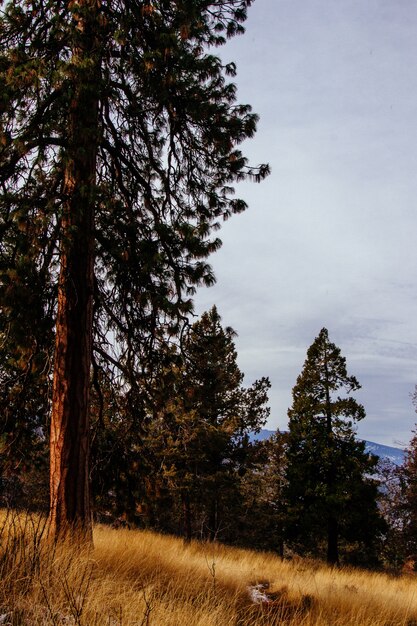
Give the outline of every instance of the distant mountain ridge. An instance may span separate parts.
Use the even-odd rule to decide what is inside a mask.
[[[404,449],[389,446],[365,440],[365,448],[367,452],[374,454],[383,459],[389,460],[397,465],[402,465],[404,461],[405,453]],[[258,434],[252,434],[251,439],[254,440],[265,440],[270,438],[276,431],[263,429]]]

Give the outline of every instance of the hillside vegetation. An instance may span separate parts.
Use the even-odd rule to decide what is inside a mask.
[[[40,518],[19,516],[3,513],[1,528],[1,556],[0,623],[15,626],[60,625],[93,626],[272,626],[280,624],[296,626],[412,626],[417,624],[417,603],[415,578],[406,576],[396,577],[352,569],[338,569],[305,560],[284,561],[273,554],[232,548],[215,543],[184,542],[180,539],[150,532],[94,526],[94,548],[73,550],[67,545],[47,544],[44,522]],[[255,602],[262,595],[270,601]]]

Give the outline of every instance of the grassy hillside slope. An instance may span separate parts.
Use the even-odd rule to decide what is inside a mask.
[[[294,626],[417,626],[417,581],[412,577],[393,578],[381,573],[372,573],[351,569],[331,569],[318,563],[303,561],[282,561],[274,555],[197,542],[186,545],[179,539],[146,532],[96,526],[94,530],[94,549],[74,551],[67,546],[51,547],[41,538],[43,526],[36,518],[25,519],[3,513],[1,529],[0,577],[0,624],[15,626],[59,625],[96,626],[259,626],[289,625]],[[262,595],[269,599],[258,604],[253,600]]]

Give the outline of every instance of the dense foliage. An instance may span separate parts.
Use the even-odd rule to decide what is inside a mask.
[[[59,507],[62,521],[84,523],[88,516],[89,383],[91,366],[99,402],[103,395],[98,386],[123,383],[133,410],[140,411],[141,374],[150,377],[160,349],[170,336],[177,335],[193,304],[190,298],[198,284],[211,284],[215,278],[205,258],[221,245],[214,233],[222,220],[245,209],[244,201],[234,198],[232,183],[249,178],[260,180],[268,173],[268,166],[250,168],[238,145],[254,134],[257,119],[249,106],[236,103],[236,86],[226,77],[235,75],[234,63],[224,64],[212,51],[229,37],[242,32],[249,0],[178,0],[73,1],[21,0],[6,3],[1,17],[0,78],[0,237],[0,335],[0,399],[8,409],[2,435],[11,458],[21,454],[23,432],[27,441],[39,421],[44,423],[52,397],[51,440],[51,507]],[[74,483],[85,486],[78,492],[70,492]]]
[[[27,374],[49,366],[51,319],[55,313],[56,283],[63,208],[65,167],[71,140],[68,118],[75,83],[89,80],[88,67],[96,61],[99,68],[94,86],[99,96],[96,179],[92,183],[95,200],[95,280],[94,307],[95,367],[110,372],[110,365],[117,368],[133,385],[134,372],[140,371],[144,345],[157,342],[161,334],[191,309],[190,297],[196,284],[214,282],[212,271],[203,259],[221,244],[209,234],[219,227],[218,220],[245,209],[245,202],[232,198],[231,182],[249,177],[263,178],[268,168],[251,169],[236,146],[255,132],[256,118],[249,106],[236,104],[236,87],[224,78],[235,73],[234,64],[226,65],[205,48],[223,44],[226,37],[241,31],[249,2],[243,0],[228,2],[184,1],[80,3],[40,1],[7,3],[1,22],[1,148],[0,175],[3,188],[0,201],[2,335],[9,350],[17,353],[0,362]],[[73,52],[80,44],[80,11],[98,48],[83,60]],[[6,380],[11,388],[13,380],[11,373]]]
[[[352,547],[356,543],[355,558],[368,561],[376,556],[373,544],[383,526],[377,507],[377,483],[372,477],[378,459],[364,452],[364,443],[356,439],[354,424],[365,417],[364,408],[352,397],[336,395],[342,390],[347,394],[358,389],[360,385],[354,376],[348,375],[345,360],[337,346],[330,342],[327,329],[323,328],[307,352],[307,357],[302,371],[293,390],[293,404],[289,411],[289,428],[285,495],[288,509],[286,528],[287,539],[296,549],[306,551],[314,555],[321,555],[323,542],[327,547],[327,560],[332,563],[338,563],[340,543],[345,541]]]
[[[112,454],[113,470],[104,474],[99,470],[97,478],[102,485],[101,493],[110,492],[114,496],[106,502],[114,512],[124,499],[121,490],[130,493],[134,505],[127,508],[137,522],[184,534],[189,539],[194,536],[213,538],[232,537],[237,508],[244,506],[240,490],[241,477],[250,465],[253,450],[248,434],[257,432],[266,421],[269,411],[266,405],[269,382],[266,378],[256,381],[249,387],[242,387],[243,376],[237,364],[237,355],[233,341],[234,331],[230,328],[223,328],[218,311],[214,307],[191,326],[181,345],[181,350],[171,351],[170,360],[160,369],[157,385],[153,388],[148,417],[142,425],[141,435],[129,436],[129,416],[112,422],[112,428],[116,427],[117,437],[113,439],[118,454]],[[138,476],[143,473],[145,489],[141,492]],[[97,443],[110,436],[105,428]],[[101,455],[101,465],[106,454],[96,445],[97,453]],[[120,485],[120,476],[124,476],[130,487]],[[107,467],[109,467],[110,451],[107,443]],[[127,464],[122,460],[129,456],[131,461]]]

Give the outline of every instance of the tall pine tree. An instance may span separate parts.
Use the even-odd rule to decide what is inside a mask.
[[[15,364],[1,364],[0,383],[22,385],[36,369],[53,374],[52,394],[41,388],[51,402],[51,522],[55,534],[76,526],[91,534],[89,486],[89,419],[91,367],[96,380],[120,378],[133,398],[137,397],[137,376],[147,368],[147,358],[169,334],[175,333],[192,306],[190,298],[197,284],[213,282],[213,273],[204,259],[221,244],[210,234],[220,226],[218,220],[245,209],[245,203],[233,197],[233,182],[248,178],[263,179],[268,167],[250,168],[237,145],[255,133],[256,119],[249,106],[236,103],[236,87],[224,77],[235,74],[235,64],[224,65],[210,50],[241,31],[251,0],[122,0],[14,0],[6,4],[0,20],[0,177],[2,193],[0,200],[0,280],[2,349],[11,354]],[[36,317],[25,338],[27,316],[19,313],[22,296]],[[55,343],[53,360],[50,342]]]
[[[223,328],[218,310],[214,307],[193,324],[182,346],[182,364],[174,366],[166,389],[161,388],[163,401],[151,425],[150,435],[154,444],[153,448],[166,479],[170,481],[181,502],[184,534],[189,540],[197,528],[206,538],[225,537],[225,529],[237,522],[232,519],[233,499],[239,499],[238,488],[238,475],[244,471],[250,448],[249,433],[259,431],[269,414],[267,393],[270,385],[268,378],[261,378],[248,387],[243,386],[243,374],[238,367],[233,328]],[[167,372],[164,380],[168,381]]]
[[[285,496],[287,501],[288,513],[286,534],[288,542],[298,549],[316,555],[320,554],[319,544],[325,540],[327,561],[333,564],[339,563],[339,544],[341,539],[359,542],[362,550],[372,551],[372,545],[381,523],[376,505],[377,491],[376,482],[370,479],[378,459],[365,453],[364,444],[356,439],[354,424],[365,417],[365,409],[352,397],[337,395],[342,391],[347,394],[360,388],[357,378],[347,374],[346,361],[338,347],[329,340],[327,329],[323,328],[308,350],[303,369],[293,390],[293,403],[288,412],[289,426]]]

